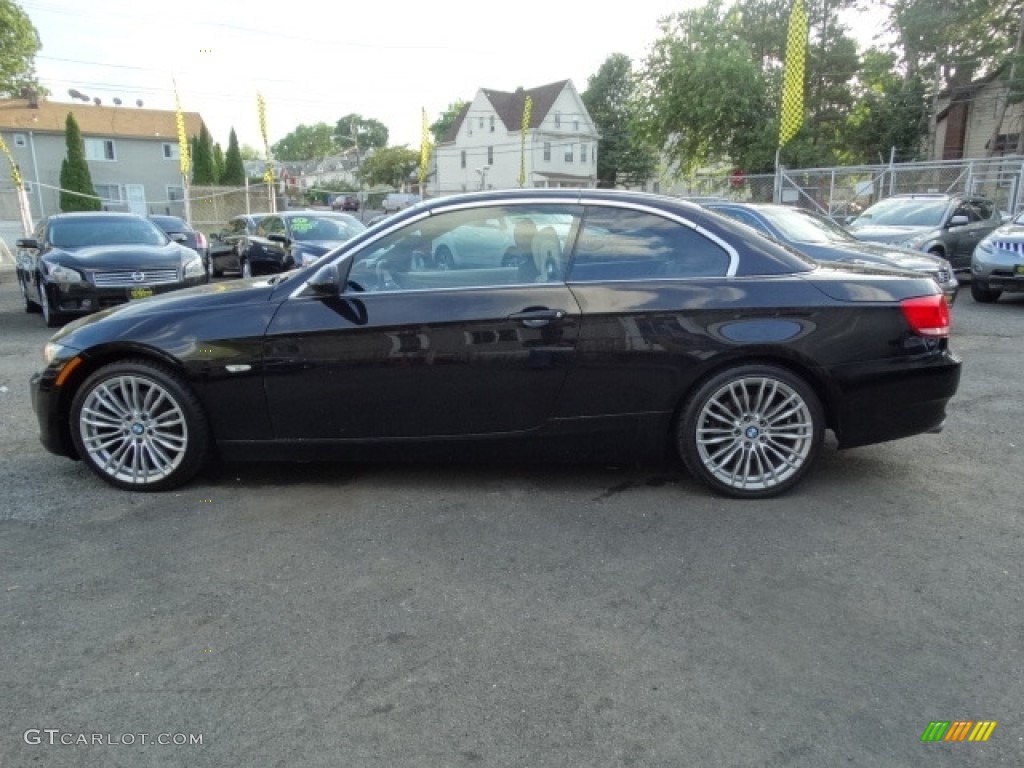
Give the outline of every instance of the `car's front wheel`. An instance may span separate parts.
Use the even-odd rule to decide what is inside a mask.
[[[725,370],[702,384],[684,406],[677,427],[677,444],[679,453],[690,473],[720,493],[740,498],[763,498],[781,494],[797,484],[811,467],[821,447],[824,430],[824,414],[819,399],[804,380],[782,368],[765,365],[744,365]]]
[[[48,292],[40,278],[37,284],[38,290],[38,302],[47,328],[56,328],[65,324],[66,320],[65,316],[61,313],[55,311],[50,303]]]
[[[992,303],[997,301],[1003,292],[999,289],[993,289],[975,277],[971,282],[971,294],[973,299],[980,303]]]
[[[18,280],[25,306],[25,313],[39,313],[41,308],[37,300],[31,298],[29,285],[24,275],[19,272],[18,276]]]
[[[79,456],[99,477],[119,488],[143,491],[159,491],[176,487],[190,480],[203,466],[209,451],[209,429],[200,403],[179,375],[166,366],[143,360],[125,360],[106,365],[89,376],[76,393],[71,410],[71,434]]]

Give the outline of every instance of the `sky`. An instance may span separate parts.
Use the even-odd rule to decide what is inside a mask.
[[[36,73],[54,101],[73,101],[67,92],[73,88],[110,106],[117,96],[129,110],[140,98],[147,108],[175,109],[175,87],[183,110],[200,112],[215,142],[226,148],[232,127],[241,143],[263,150],[256,105],[258,92],[265,98],[269,143],[274,144],[300,124],[325,122],[333,126],[343,115],[355,114],[382,122],[389,130],[389,144],[419,148],[422,109],[431,123],[455,100],[470,101],[480,88],[509,91],[570,79],[580,93],[611,53],[627,54],[638,68],[659,34],[659,18],[705,4],[703,0],[633,0],[620,4],[598,4],[590,0],[513,0],[505,4],[480,0],[435,0],[431,2],[352,0],[287,0],[247,3],[236,0],[88,0],[15,0],[37,28],[43,45],[36,57]]]

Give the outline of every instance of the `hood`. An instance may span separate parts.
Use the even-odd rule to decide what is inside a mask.
[[[1007,223],[1000,226],[989,234],[986,239],[992,241],[996,240],[1000,241],[1017,242],[1024,241],[1024,224]]]
[[[139,244],[121,245],[102,245],[63,249],[54,249],[45,254],[44,258],[47,262],[85,270],[106,270],[168,268],[179,268],[182,263],[195,257],[195,252],[174,242],[159,246]]]
[[[181,289],[130,302],[84,316],[69,323],[53,336],[53,340],[59,340],[78,330],[102,321],[126,321],[132,324],[165,313],[182,313],[190,315],[210,311],[215,311],[243,304],[266,304],[272,296],[278,276],[271,276],[227,281],[203,285],[191,288]]]
[[[857,238],[868,241],[896,243],[903,242],[917,236],[937,231],[939,230],[933,226],[881,225],[866,224],[858,225],[854,224],[849,227],[849,231]]]

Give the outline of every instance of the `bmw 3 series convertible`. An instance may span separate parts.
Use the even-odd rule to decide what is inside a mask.
[[[139,300],[77,320],[56,333],[44,348],[45,366],[30,383],[43,445],[54,454],[84,461],[102,479],[122,489],[158,491],[188,483],[215,457],[227,461],[482,457],[577,461],[639,460],[672,454],[715,492],[742,498],[766,497],[790,490],[810,471],[830,429],[840,450],[940,430],[959,383],[961,362],[949,347],[949,308],[932,278],[893,268],[823,266],[710,210],[662,196],[602,190],[540,189],[473,193],[424,202],[373,226],[304,268],[277,275],[205,286]],[[438,251],[455,242],[466,257],[454,263]],[[502,258],[469,258],[499,248]]]

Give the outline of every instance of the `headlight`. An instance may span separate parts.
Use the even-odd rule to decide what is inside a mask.
[[[918,248],[926,242],[932,237],[931,233],[927,233],[922,235],[918,235],[899,243],[904,247],[915,249]]]
[[[46,343],[43,348],[43,357],[46,364],[50,365],[55,359],[72,357],[75,353],[75,350],[58,343],[50,341]]]
[[[53,265],[48,268],[47,277],[52,281],[61,284],[67,284],[82,283],[86,282],[83,274],[75,269],[61,265]]]
[[[990,238],[985,238],[980,241],[976,247],[977,252],[978,251],[986,254],[990,254],[994,252],[994,247],[993,242]]]
[[[205,275],[205,269],[202,261],[200,258],[196,257],[187,262],[184,269],[184,275],[186,278],[201,277]]]

